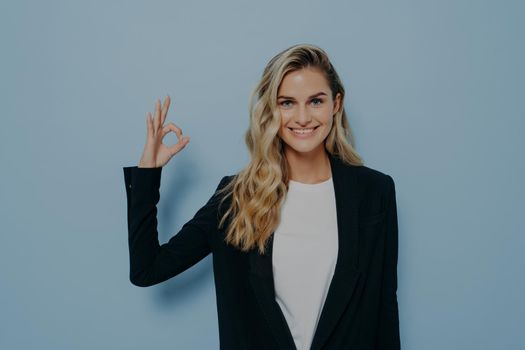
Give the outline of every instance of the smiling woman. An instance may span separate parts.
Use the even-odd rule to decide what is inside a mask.
[[[278,92],[278,101],[281,117],[281,126],[278,135],[285,143],[284,153],[289,162],[297,162],[296,157],[311,156],[324,153],[324,140],[332,129],[334,116],[339,108],[342,94],[338,92],[334,101],[327,81],[321,70],[317,68],[303,68],[296,71],[291,72],[284,76]]]
[[[352,146],[351,133],[344,107],[345,90],[325,51],[311,44],[298,44],[281,51],[269,61],[252,95],[250,106],[250,125],[244,137],[251,155],[250,162],[238,173],[223,177],[212,196],[168,243],[159,245],[156,219],[162,166],[187,145],[190,138],[183,137],[181,128],[172,123],[164,124],[170,101],[168,97],[162,107],[158,100],[154,117],[147,118],[148,136],[139,166],[124,167],[127,199],[131,283],[138,286],[152,286],[178,275],[212,253],[221,349],[368,349],[400,349],[397,295],[397,269],[398,241],[395,185],[391,176],[366,166]],[[176,145],[167,147],[161,141],[172,130],[180,140]]]

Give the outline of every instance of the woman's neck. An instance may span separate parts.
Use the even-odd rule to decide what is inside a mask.
[[[289,169],[289,179],[299,182],[309,184],[314,184],[328,180],[332,176],[330,162],[326,151],[324,148],[312,154],[299,153],[294,151],[285,151],[285,157],[286,157]]]

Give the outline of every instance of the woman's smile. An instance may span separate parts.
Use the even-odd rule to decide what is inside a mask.
[[[294,136],[303,139],[308,138],[314,135],[319,126],[315,126],[317,127],[303,128],[288,128]]]
[[[288,128],[295,137],[302,139],[306,139],[313,136],[317,132],[315,131],[319,128],[319,124],[318,126],[310,128]]]

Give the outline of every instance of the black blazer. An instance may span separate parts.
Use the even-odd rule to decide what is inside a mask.
[[[213,195],[180,230],[166,243],[159,245],[157,229],[157,204],[160,198],[159,189],[162,168],[140,168],[134,166],[123,168],[126,187],[130,261],[130,280],[134,285],[144,287],[160,283],[185,271],[212,252],[220,341],[220,349],[234,350],[279,349],[296,349],[289,327],[275,298],[272,265],[273,234],[265,255],[260,255],[256,249],[245,253],[223,242],[225,229],[217,229],[218,221],[229,202],[225,201],[219,213],[217,190],[231,180],[233,175],[223,177]],[[349,166],[334,156],[329,155],[336,200],[339,247],[335,270],[310,349],[400,349],[397,285],[398,234],[395,189],[393,177],[365,166]]]

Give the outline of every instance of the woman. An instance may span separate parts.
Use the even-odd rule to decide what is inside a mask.
[[[190,141],[176,124],[165,122],[170,100],[168,96],[162,105],[157,101],[154,115],[147,118],[147,142],[138,167],[124,167],[127,195],[131,282],[138,286],[151,286],[176,276],[212,253],[221,349],[400,349],[397,292],[398,231],[394,180],[391,176],[365,166],[349,141],[351,133],[344,107],[345,90],[326,53],[316,45],[300,44],[282,51],[269,61],[252,95],[249,126],[245,139],[251,155],[250,163],[237,174],[223,177],[212,197],[167,243],[159,246],[156,215],[162,167]],[[176,132],[179,142],[170,148],[161,142],[169,131]]]

